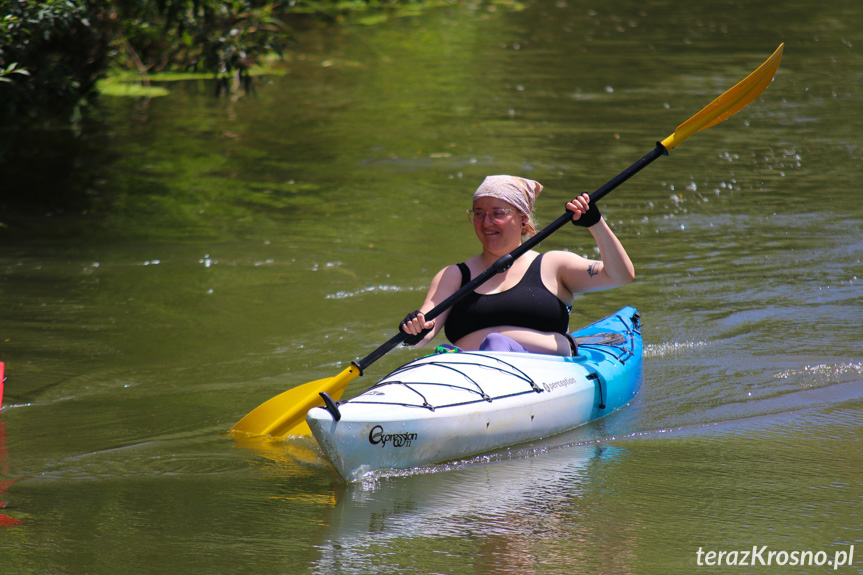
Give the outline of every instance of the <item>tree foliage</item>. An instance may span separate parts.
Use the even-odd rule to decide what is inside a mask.
[[[168,69],[181,69],[243,76],[264,54],[282,51],[291,38],[286,28],[275,15],[282,9],[281,2],[254,0],[0,0],[0,119],[6,124],[13,119],[44,117],[49,111],[65,115],[75,110],[113,63],[134,67],[140,73]]]
[[[236,71],[244,72],[264,54],[272,52],[281,53],[290,37],[287,27],[275,15],[282,7],[280,2],[253,0],[158,0],[147,2],[128,0],[114,0],[113,4],[116,16],[120,21],[124,40],[147,69],[181,68],[225,74]]]
[[[45,0],[37,2],[26,0],[0,0],[0,12],[2,19],[0,30],[0,69],[8,73],[2,77],[7,81],[0,84],[0,115],[5,119],[29,112],[33,113],[67,107],[70,102],[76,102],[92,89],[101,72],[107,67],[109,44],[105,28],[98,19],[102,15],[93,13],[82,0]]]

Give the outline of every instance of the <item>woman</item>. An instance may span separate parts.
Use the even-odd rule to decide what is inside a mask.
[[[461,264],[448,266],[437,273],[431,283],[422,307],[405,318],[399,327],[412,336],[405,342],[420,347],[432,340],[442,328],[454,346],[466,350],[517,351],[568,356],[576,352],[575,342],[568,335],[568,316],[576,293],[594,291],[622,286],[634,280],[634,266],[619,241],[602,218],[596,205],[589,205],[589,195],[585,193],[566,204],[575,225],[588,228],[599,246],[600,260],[590,260],[569,252],[553,251],[543,254],[530,250],[517,259],[509,269],[494,276],[432,321],[426,321],[424,315],[494,263],[499,258],[517,248],[524,239],[536,234],[532,214],[535,200],[543,188],[538,182],[511,176],[489,176],[475,192],[469,216],[482,247],[482,252]]]

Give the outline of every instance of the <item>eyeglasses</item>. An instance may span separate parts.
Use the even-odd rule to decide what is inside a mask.
[[[514,208],[496,208],[487,212],[480,210],[467,210],[468,219],[473,223],[479,223],[483,222],[486,216],[490,217],[493,223],[499,224],[504,222],[508,213],[514,211]]]

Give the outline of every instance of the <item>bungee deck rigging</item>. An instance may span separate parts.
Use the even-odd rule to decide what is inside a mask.
[[[620,332],[609,332],[592,334],[587,336],[576,337],[575,340],[579,347],[591,349],[607,354],[623,364],[630,358],[635,355],[633,335],[641,336],[641,325],[639,313],[634,313],[630,319],[631,323],[631,329],[624,318],[617,314],[612,317],[621,322],[622,328]],[[620,351],[619,355],[612,354],[612,348]],[[629,347],[623,346],[629,341]]]
[[[374,385],[350,401],[355,404],[376,405],[396,405],[404,407],[417,407],[433,411],[444,408],[461,406],[485,401],[490,403],[495,400],[544,391],[533,379],[513,364],[501,358],[479,353],[462,351],[457,348],[446,352],[439,351],[432,355],[415,360],[397,368]],[[602,353],[623,364],[635,354],[632,335],[640,335],[640,326],[638,314],[634,314],[629,323],[619,316],[611,316],[620,322],[620,332],[603,332],[575,338],[579,347]],[[449,370],[461,376],[469,385],[459,385],[450,381],[446,382],[423,379],[408,381],[399,378],[406,374],[419,371],[421,367],[424,376],[428,378],[430,368]],[[432,388],[443,387],[477,396],[472,399],[436,404],[429,401],[429,391],[420,391],[425,387]],[[492,395],[485,390],[479,379],[493,382],[495,387],[501,387],[499,376],[521,380],[531,388]],[[391,386],[397,386],[409,391],[411,395],[419,398],[417,402],[371,399],[384,394],[379,390]],[[586,376],[597,383],[600,396],[600,406],[604,408],[601,378],[595,372]],[[339,405],[343,403],[329,400],[326,407],[335,415]],[[498,377],[486,372],[473,374],[467,368],[496,371]],[[463,360],[467,357],[475,357],[476,361]],[[457,362],[453,357],[453,353],[460,358]],[[577,361],[577,356],[570,360]],[[329,407],[331,401],[334,405]]]
[[[541,393],[543,390],[535,381],[514,365],[499,358],[465,352],[458,352],[459,356],[473,356],[484,361],[469,362],[440,359],[449,354],[441,354],[434,356],[432,361],[425,358],[401,366],[365,392],[351,400],[352,403],[387,405],[399,405],[405,407],[421,407],[434,411],[441,408],[453,407],[486,401],[491,402],[498,399],[532,393]],[[496,371],[498,376],[503,376],[521,380],[530,388],[504,394],[490,395],[477,380],[479,375],[470,375],[465,367]],[[422,380],[414,381],[405,381],[393,378],[428,367],[446,369],[462,376],[472,386],[463,386],[448,382]],[[417,388],[427,386],[433,388],[444,387],[450,390],[458,390],[470,395],[477,395],[477,399],[445,403],[436,405],[429,402],[426,395]],[[422,398],[422,404],[396,401],[379,401],[368,399],[367,396],[375,396],[379,389],[388,386],[400,386]],[[485,377],[484,379],[500,384],[500,380],[495,377]]]

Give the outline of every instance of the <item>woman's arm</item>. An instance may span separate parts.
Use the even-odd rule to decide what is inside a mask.
[[[588,227],[596,242],[600,252],[600,260],[591,260],[566,252],[557,252],[555,260],[559,278],[566,288],[574,293],[603,290],[622,286],[634,280],[635,276],[634,265],[620,242],[605,221],[600,217],[591,217],[597,221]],[[574,223],[584,216],[590,217],[599,214],[589,213],[591,207],[598,212],[596,206],[589,206],[589,195],[585,193],[566,204],[567,210],[572,211]]]
[[[422,347],[432,340],[444,326],[450,310],[448,308],[432,321],[425,321],[424,314],[430,311],[461,288],[461,273],[457,266],[448,266],[438,272],[432,280],[423,303],[415,317],[407,321],[403,321],[400,327],[404,331],[410,334],[415,335],[426,329],[430,330],[414,347]]]

